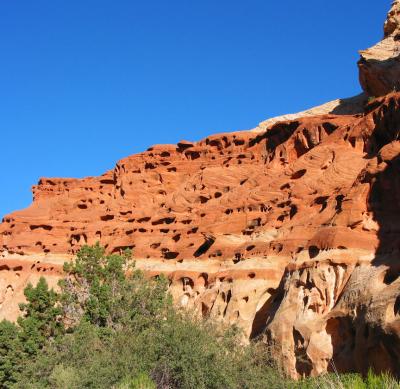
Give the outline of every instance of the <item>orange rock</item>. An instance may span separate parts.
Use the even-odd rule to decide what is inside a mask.
[[[201,315],[241,326],[246,336],[264,338],[283,361],[288,373],[294,377],[319,374],[330,370],[367,372],[368,367],[400,376],[400,227],[400,93],[387,93],[391,75],[380,84],[375,83],[376,71],[367,60],[359,65],[366,92],[386,95],[365,105],[364,96],[349,100],[337,110],[343,115],[334,115],[336,104],[328,104],[287,119],[283,117],[261,124],[256,130],[215,135],[198,142],[181,141],[176,145],[155,145],[145,152],[120,160],[114,169],[101,176],[81,179],[42,178],[33,189],[34,201],[29,208],[7,215],[0,226],[0,318],[15,319],[18,314],[18,303],[23,300],[23,289],[28,282],[36,282],[40,275],[45,275],[54,287],[61,276],[62,263],[72,257],[82,245],[99,241],[111,254],[132,247],[136,264],[151,278],[165,273],[170,281],[170,291],[178,305],[193,308]],[[399,2],[395,2],[385,28],[389,38],[396,34]]]
[[[400,44],[399,40],[400,34],[400,0],[394,0],[388,15],[384,27],[384,38],[374,46],[368,49],[360,51],[361,58],[358,63],[359,69],[359,77],[361,85],[366,94],[370,96],[382,96],[393,91],[400,91],[400,68],[399,64],[400,58]]]
[[[400,182],[396,168],[400,148],[397,140],[400,121],[400,94],[394,93],[368,104],[363,115],[324,115],[277,123],[260,133],[240,132],[211,136],[199,142],[181,142],[176,146],[153,146],[146,152],[120,160],[115,168],[101,176],[82,179],[41,179],[33,189],[34,201],[30,208],[7,215],[0,227],[1,316],[14,319],[18,313],[17,304],[23,299],[22,288],[43,273],[54,283],[60,275],[62,262],[74,255],[81,246],[99,241],[112,253],[128,247],[133,249],[136,262],[151,277],[164,273],[170,278],[170,291],[179,305],[195,308],[201,315],[210,315],[225,322],[239,324],[249,338],[264,334],[283,357],[290,375],[318,374],[330,369],[332,357],[340,371],[353,370],[365,371],[370,364],[377,369],[387,368],[399,374],[394,358],[399,337],[399,289],[397,264]],[[386,353],[388,361],[383,364],[374,357],[377,351]]]

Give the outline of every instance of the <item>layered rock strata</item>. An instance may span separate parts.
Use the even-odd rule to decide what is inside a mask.
[[[263,133],[241,132],[211,136],[197,143],[182,141],[178,145],[154,146],[145,152],[119,161],[115,168],[102,176],[82,179],[43,179],[33,188],[34,202],[29,208],[6,216],[0,226],[2,257],[0,261],[2,316],[15,317],[25,283],[45,274],[53,283],[61,274],[61,264],[83,245],[99,241],[112,253],[128,247],[134,249],[136,264],[152,277],[164,272],[169,277],[171,292],[180,305],[196,309],[201,315],[240,325],[248,337],[263,337],[273,344],[292,376],[321,373],[332,368],[332,359],[340,371],[365,371],[370,366],[399,374],[398,358],[400,327],[400,284],[398,260],[399,233],[398,228],[400,185],[398,170],[400,115],[400,94],[395,93],[369,104],[364,114],[352,116],[323,115],[275,124]]]
[[[259,126],[256,130],[215,135],[198,142],[181,141],[176,145],[155,145],[145,152],[120,160],[114,168],[101,176],[81,179],[41,179],[33,189],[34,201],[30,208],[7,215],[0,226],[0,318],[15,319],[25,286],[44,275],[53,287],[62,275],[62,263],[72,257],[82,245],[100,241],[110,253],[132,248],[136,265],[150,277],[166,274],[170,282],[170,290],[177,304],[195,309],[200,315],[239,325],[248,338],[258,338],[267,341],[293,377],[319,374],[329,370],[367,372],[368,367],[400,376],[400,266],[399,258],[400,240],[400,93],[392,92],[392,73],[384,71],[381,78],[375,62],[364,53],[360,65],[360,75],[366,94],[386,95],[366,103],[364,95],[338,104],[331,103],[295,116],[276,118]],[[385,25],[386,38],[397,46],[398,2],[395,2]]]

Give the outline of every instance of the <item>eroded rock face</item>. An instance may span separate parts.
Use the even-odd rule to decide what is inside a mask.
[[[400,0],[395,0],[393,3],[384,26],[384,39],[374,46],[366,50],[360,51],[361,58],[359,62],[359,75],[361,86],[368,96],[382,96],[393,91],[400,91],[400,85]]]
[[[17,303],[23,299],[22,290],[28,281],[35,282],[40,275],[46,275],[54,286],[61,273],[61,265],[83,245],[100,241],[112,253],[128,247],[133,248],[137,265],[151,277],[164,273],[169,277],[171,294],[181,306],[194,308],[201,315],[240,325],[248,338],[260,337],[271,343],[293,377],[318,374],[332,369],[332,360],[339,371],[366,371],[369,366],[399,375],[400,325],[400,269],[399,260],[400,162],[400,94],[393,93],[367,104],[363,115],[321,115],[277,123],[260,132],[241,132],[211,136],[199,142],[182,141],[176,145],[153,146],[146,152],[120,160],[114,169],[101,176],[82,179],[43,179],[33,188],[34,202],[29,208],[7,215],[0,227],[0,245],[2,252],[0,263],[0,317],[15,318],[18,312]]]
[[[400,93],[393,92],[399,79],[398,56],[400,1],[394,2],[385,25],[385,38],[381,43],[363,52],[359,65],[361,83],[368,96],[386,95],[367,104],[365,93],[352,99],[337,100],[295,115],[275,118],[262,123],[254,130],[211,136],[199,142],[182,141],[176,145],[155,145],[145,152],[120,160],[114,168],[101,176],[81,179],[41,179],[33,189],[34,201],[29,208],[7,215],[0,226],[0,318],[16,319],[25,286],[44,275],[53,287],[62,275],[62,264],[73,256],[81,246],[99,241],[110,253],[133,248],[136,263],[150,278],[165,273],[170,281],[170,291],[178,305],[195,309],[198,314],[241,326],[247,338],[259,338],[267,341],[292,377],[320,374],[328,370],[368,372],[368,367],[400,376],[400,165]]]

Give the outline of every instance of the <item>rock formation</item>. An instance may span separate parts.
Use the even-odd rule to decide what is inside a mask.
[[[384,26],[384,39],[372,47],[366,50],[360,51],[361,58],[358,63],[359,69],[359,75],[361,86],[368,96],[382,96],[393,91],[400,91],[400,24],[400,0],[395,0],[393,3]]]
[[[0,317],[14,319],[18,313],[17,303],[23,300],[23,288],[44,274],[53,286],[61,276],[62,263],[70,258],[83,245],[100,241],[110,253],[132,247],[137,265],[153,278],[163,272],[169,277],[171,294],[179,305],[193,308],[201,315],[240,325],[249,338],[257,337],[269,342],[292,376],[315,375],[330,370],[366,372],[371,365],[377,372],[387,370],[400,377],[400,268],[399,255],[400,233],[398,221],[400,216],[400,92],[387,93],[382,97],[366,103],[363,96],[356,98],[357,111],[331,113],[335,105],[290,119],[281,118],[259,126],[257,130],[214,135],[199,142],[182,141],[175,145],[155,145],[145,152],[120,160],[113,169],[101,176],[81,179],[41,179],[33,189],[34,200],[30,208],[7,215],[0,226]],[[396,2],[386,24],[387,40],[397,29]],[[368,80],[366,93],[372,93],[375,83]],[[360,75],[370,65],[360,62]],[[371,76],[375,68],[368,68]]]

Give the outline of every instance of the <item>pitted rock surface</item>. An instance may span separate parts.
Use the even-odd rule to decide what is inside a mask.
[[[332,358],[338,369],[364,371],[370,366],[399,374],[397,360],[400,330],[400,285],[398,260],[400,187],[399,164],[400,94],[393,93],[366,106],[363,115],[324,115],[277,123],[261,133],[241,132],[211,136],[199,142],[182,141],[176,145],[156,145],[145,152],[120,160],[114,169],[101,176],[81,179],[41,179],[33,189],[34,201],[30,208],[7,215],[0,227],[1,316],[16,318],[24,286],[44,274],[54,286],[61,275],[61,265],[83,245],[100,241],[110,253],[132,247],[137,265],[151,277],[164,273],[170,278],[170,291],[178,304],[196,309],[201,315],[240,325],[248,337],[260,336],[272,343],[292,376],[315,375],[331,369]],[[384,362],[375,356],[385,354]]]
[[[33,189],[34,201],[30,207],[6,216],[0,226],[0,318],[16,319],[24,288],[30,282],[35,283],[43,274],[53,287],[62,276],[62,264],[73,256],[82,245],[100,242],[111,253],[133,248],[135,264],[150,277],[166,274],[170,282],[170,291],[178,305],[193,308],[199,315],[241,326],[246,338],[257,338],[266,341],[292,377],[321,374],[327,371],[351,372],[386,371],[400,377],[400,139],[400,94],[396,91],[400,73],[398,65],[399,1],[394,2],[385,25],[385,38],[380,44],[363,52],[359,65],[361,83],[366,93],[351,99],[338,100],[295,115],[276,118],[262,123],[254,130],[210,136],[199,142],[182,141],[175,145],[155,145],[145,152],[120,160],[114,168],[101,176],[81,179],[42,178]],[[366,101],[366,95],[382,97]]]

